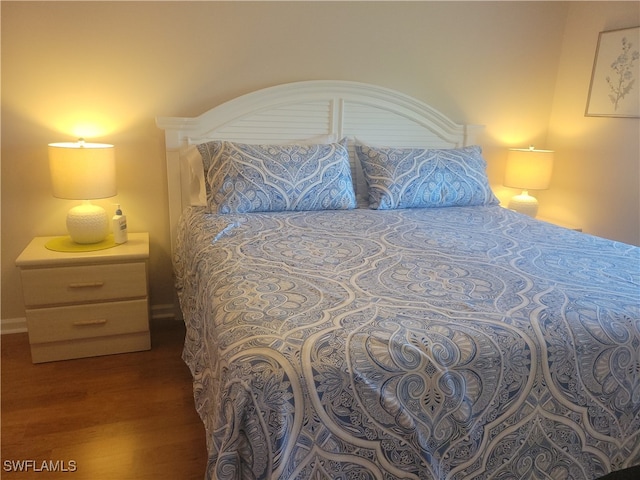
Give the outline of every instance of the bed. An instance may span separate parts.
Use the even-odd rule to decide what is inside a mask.
[[[459,125],[422,102],[387,88],[344,81],[314,81],[286,84],[243,95],[194,118],[159,117],[156,124],[165,131],[173,251],[177,288],[186,330],[183,357],[193,376],[195,404],[205,426],[209,458],[206,479],[593,479],[640,465],[640,248],[568,230],[515,213],[499,205],[488,184],[481,149],[474,144],[481,127]]]

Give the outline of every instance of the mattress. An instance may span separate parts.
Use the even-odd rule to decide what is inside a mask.
[[[209,456],[206,479],[455,479],[514,478],[593,479],[640,463],[640,248],[546,224],[495,205],[467,207],[228,214],[211,214],[203,207],[190,207],[181,219],[175,256],[176,283],[187,331],[183,356],[193,375],[195,404],[206,428]]]

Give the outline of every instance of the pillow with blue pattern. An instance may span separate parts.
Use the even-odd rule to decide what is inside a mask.
[[[203,162],[206,175],[207,203],[210,211],[214,213],[236,213],[342,209],[355,209],[356,203],[347,148],[341,143],[315,144],[254,145],[223,141],[212,141],[198,146]]]
[[[486,162],[482,156],[480,146],[447,149],[397,148],[380,148],[356,143],[356,150],[369,190],[369,208],[382,210],[412,208],[462,206],[495,205],[500,203],[490,188],[486,172]]]

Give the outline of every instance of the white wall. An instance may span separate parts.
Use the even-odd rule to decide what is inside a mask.
[[[151,302],[156,305],[173,302],[162,132],[155,127],[154,116],[193,116],[237,95],[276,84],[307,79],[341,79],[367,82],[393,88],[423,100],[458,122],[487,125],[481,141],[489,164],[489,175],[500,197],[512,193],[500,186],[506,149],[510,146],[564,147],[556,134],[547,138],[550,117],[557,133],[565,101],[554,93],[557,78],[562,85],[568,46],[565,36],[565,23],[572,33],[577,14],[590,18],[616,18],[629,12],[629,5],[608,7],[609,2],[586,2],[576,9],[571,2],[196,2],[2,2],[2,319],[18,318],[24,315],[18,271],[12,263],[33,235],[64,235],[64,213],[73,203],[51,197],[47,166],[47,142],[74,140],[78,135],[116,145],[119,197],[101,202],[106,206],[119,201],[127,214],[130,230],[151,232]],[[626,218],[601,224],[601,235],[637,243],[626,224],[638,224],[637,207]],[[569,54],[591,62],[595,31],[580,31],[588,42]],[[569,213],[584,214],[574,208],[565,175],[557,185],[569,192],[558,197]],[[605,145],[623,142],[614,129],[600,132],[592,141]],[[575,182],[590,174],[581,170]],[[579,218],[586,226],[591,224],[587,218]]]
[[[548,143],[557,151],[552,187],[538,195],[545,211],[582,226],[587,232],[640,246],[640,119],[585,117],[585,111],[599,32],[631,27],[640,25],[640,2],[617,2],[599,3],[571,2],[565,32],[549,129]]]

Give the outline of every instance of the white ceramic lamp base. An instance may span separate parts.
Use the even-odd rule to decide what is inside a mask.
[[[80,244],[91,244],[103,241],[107,236],[109,232],[109,221],[107,213],[104,208],[93,204],[86,200],[83,204],[72,208],[68,213],[67,218],[67,229],[70,236],[73,241]]]
[[[521,194],[516,196],[512,197],[509,203],[508,208],[515,211],[535,218],[537,214],[538,210],[538,202],[536,198],[532,196],[531,197],[525,189]]]

